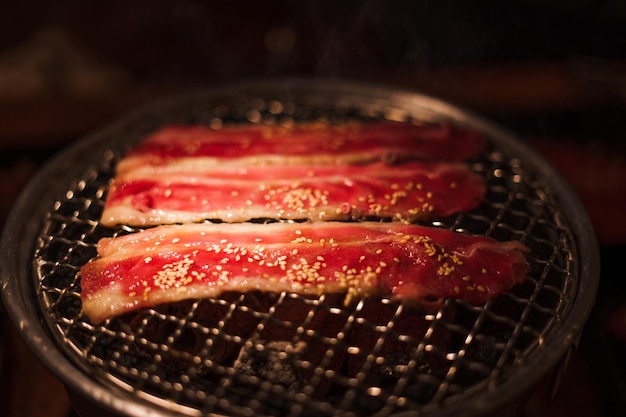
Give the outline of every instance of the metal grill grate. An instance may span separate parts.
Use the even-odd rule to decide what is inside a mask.
[[[109,131],[100,158],[72,179],[65,193],[50,209],[37,237],[34,259],[36,291],[47,327],[60,350],[95,382],[117,393],[150,403],[156,408],[192,415],[213,413],[227,415],[392,415],[414,410],[434,414],[486,392],[497,391],[504,381],[542,352],[573,306],[579,285],[577,248],[566,219],[550,189],[520,160],[510,156],[495,141],[487,153],[470,163],[473,170],[486,177],[489,193],[478,209],[429,225],[506,240],[520,240],[530,247],[531,272],[524,283],[480,307],[449,299],[436,314],[423,314],[387,299],[364,299],[348,310],[337,296],[305,297],[287,293],[228,293],[219,298],[181,302],[120,316],[95,326],[82,317],[79,268],[96,254],[95,245],[99,239],[138,231],[127,227],[105,228],[98,223],[117,161],[140,136],[160,125],[173,122],[216,124],[226,123],[281,123],[285,121],[403,118],[430,121],[449,117],[420,109],[408,109],[391,101],[373,102],[348,95],[320,101],[316,95],[303,100],[280,96],[246,95],[236,99],[220,97],[195,98],[140,117]]]

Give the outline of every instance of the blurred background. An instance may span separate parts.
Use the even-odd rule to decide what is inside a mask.
[[[477,112],[512,131],[546,157],[574,187],[588,210],[601,248],[602,276],[597,304],[554,398],[537,398],[529,405],[528,416],[623,416],[626,412],[626,289],[622,265],[626,250],[626,9],[624,0],[424,0],[319,2],[315,1],[256,1],[148,0],[99,2],[24,0],[0,6],[0,227],[25,183],[52,154],[129,111],[157,99],[244,79],[304,77],[319,77],[373,82],[428,93]],[[8,320],[0,315],[0,416],[74,416],[61,383],[31,355]]]

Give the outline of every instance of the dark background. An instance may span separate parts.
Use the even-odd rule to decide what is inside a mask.
[[[249,1],[211,2],[196,0],[82,2],[77,0],[54,1],[26,0],[0,5],[0,226],[4,222],[15,199],[28,179],[50,155],[136,107],[155,99],[244,79],[271,77],[325,77],[373,82],[426,92],[473,110],[510,129],[548,158],[580,195],[596,230],[602,258],[602,277],[596,306],[553,402],[538,398],[528,406],[528,416],[620,416],[626,413],[625,355],[626,349],[626,294],[622,265],[626,247],[626,2],[619,0],[488,0],[346,1],[338,2],[292,1],[259,2]],[[1,400],[0,416],[69,416],[73,412],[60,382],[29,353],[12,324],[3,320],[0,341]]]

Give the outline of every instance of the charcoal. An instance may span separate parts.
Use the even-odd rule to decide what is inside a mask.
[[[257,344],[257,346],[250,349],[242,348],[239,356],[235,362],[234,368],[243,376],[254,376],[286,387],[292,390],[299,388],[303,382],[301,373],[293,362],[294,356],[303,351],[305,346],[303,342],[296,343],[295,345],[286,341],[272,341],[270,342]]]

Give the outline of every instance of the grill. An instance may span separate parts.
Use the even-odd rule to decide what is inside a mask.
[[[241,416],[310,415],[373,416],[518,414],[535,384],[552,370],[557,369],[577,341],[595,298],[599,269],[598,253],[591,226],[578,200],[553,169],[515,137],[470,112],[418,93],[348,82],[315,80],[293,80],[244,83],[156,103],[87,137],[53,158],[36,176],[19,199],[3,234],[1,254],[4,303],[30,346],[65,383],[77,410],[93,415],[95,410],[122,415],[214,415]],[[489,150],[470,162],[472,169],[486,178],[489,187],[485,201],[473,211],[426,224],[506,240],[520,240],[530,248],[531,271],[524,283],[479,307],[448,299],[436,313],[426,314],[388,299],[364,299],[348,308],[332,295],[306,297],[293,294],[229,293],[219,298],[180,302],[110,319],[97,326],[83,318],[80,299],[80,267],[96,254],[95,245],[100,238],[139,231],[128,227],[106,228],[98,222],[117,162],[128,148],[150,131],[169,123],[220,124],[325,120],[338,122],[386,119],[460,123],[485,132],[490,142]],[[303,354],[302,344],[316,347]]]

